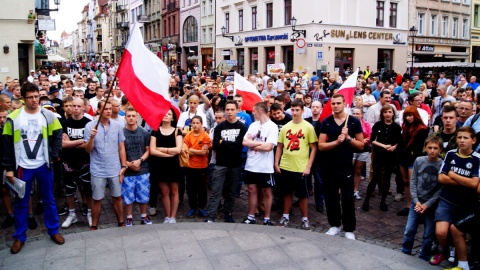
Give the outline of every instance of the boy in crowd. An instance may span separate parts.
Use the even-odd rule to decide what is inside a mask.
[[[434,219],[436,206],[441,189],[441,187],[437,180],[439,171],[443,162],[439,157],[442,147],[442,141],[439,137],[431,136],[425,140],[424,147],[427,156],[421,156],[416,159],[413,166],[413,171],[410,188],[412,196],[412,201],[402,244],[402,252],[411,255],[414,242],[414,238],[422,218],[425,221],[422,247],[419,255],[420,259],[429,260],[431,256],[431,249],[435,234],[435,226]]]
[[[451,225],[466,217],[475,211],[478,205],[478,196],[476,192],[479,182],[480,154],[471,150],[476,141],[475,132],[470,126],[462,126],[457,133],[457,138],[458,148],[448,152],[443,163],[438,179],[440,183],[444,185],[440,195],[440,200],[435,214],[436,228],[436,235],[441,248],[440,253],[433,256],[430,260],[430,264],[439,265],[448,254],[448,236]],[[466,259],[466,250],[457,250],[458,258],[458,267],[465,269],[470,269]],[[462,233],[454,230],[454,242],[462,249],[461,241],[464,241]]]

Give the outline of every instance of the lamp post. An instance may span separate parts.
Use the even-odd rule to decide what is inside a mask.
[[[411,66],[410,75],[411,79],[413,77],[414,59],[415,40],[415,38],[417,34],[418,30],[414,27],[416,26],[412,26],[409,30],[409,35],[412,39],[412,53]]]
[[[222,32],[222,37],[231,39],[233,43],[234,39],[234,36],[227,36],[226,33],[227,33],[226,30],[227,30],[225,26],[222,26],[221,30]]]
[[[304,38],[306,38],[306,30],[300,30],[296,29],[296,27],[297,19],[294,17],[292,17],[290,21],[291,22],[292,30],[293,32],[291,41],[293,42],[297,40],[300,36],[301,35],[303,35]]]

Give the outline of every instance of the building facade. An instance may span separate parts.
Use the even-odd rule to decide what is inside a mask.
[[[144,0],[144,16],[139,21],[144,23],[144,41],[147,47],[154,53],[161,57],[161,48],[160,44],[161,40],[161,0]]]
[[[111,21],[111,25],[113,33],[112,40],[112,54],[113,58],[112,61],[119,63],[127,41],[129,36],[130,25],[129,2],[128,0],[120,0],[116,1],[111,1],[110,8],[111,12],[114,14]]]
[[[161,42],[163,54],[163,60],[169,67],[174,66],[175,68],[180,65],[180,55],[182,51],[180,45],[180,9],[179,0],[162,0],[162,19],[163,23],[162,36]]]
[[[200,37],[200,0],[181,0],[180,15],[180,22],[181,30],[180,45],[182,49],[181,57],[180,62],[183,68],[193,69],[194,66],[198,66],[199,59]]]
[[[414,53],[415,59],[414,63],[449,62],[470,62],[470,21],[471,5],[470,0],[416,0],[410,1],[409,26],[415,25],[418,30],[415,39]],[[411,46],[412,39],[410,37],[409,42],[409,62],[411,59],[412,51]]]
[[[215,0],[201,0],[201,7],[200,5],[201,14],[200,25],[201,29],[199,34],[200,36],[200,45],[199,66],[202,71],[211,71],[215,66],[215,6]]]
[[[304,0],[275,0],[271,1],[253,0],[226,0],[216,5],[216,60],[233,60],[226,63],[229,69],[235,65],[237,70],[243,74],[262,72],[276,73],[284,65],[286,71],[301,71],[305,70],[309,72],[322,70],[343,72],[348,67],[352,68],[369,66],[372,70],[379,69],[404,71],[407,52],[408,0],[382,0],[384,10],[378,15],[377,0],[341,0],[337,1],[323,0],[312,1]],[[305,34],[293,31],[291,18],[296,17],[295,30],[306,30]],[[225,35],[229,38],[221,36],[224,27]]]
[[[471,41],[471,46],[470,51],[471,56],[470,60],[473,64],[474,63],[480,62],[480,20],[479,16],[480,10],[480,0],[473,0],[471,7]]]
[[[35,32],[35,25],[33,20],[28,21],[28,16],[30,12],[35,10],[35,6],[33,1],[25,0],[12,1],[7,5],[3,5],[0,11],[0,44],[2,48],[0,48],[0,81],[5,82],[6,77],[16,78],[25,81],[29,75],[29,69],[35,69],[35,56],[34,43],[36,39]]]

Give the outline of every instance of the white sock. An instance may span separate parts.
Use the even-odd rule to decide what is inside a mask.
[[[133,219],[133,215],[127,215],[127,219]]]
[[[69,209],[69,215],[75,216],[76,214],[75,213],[75,209]]]
[[[456,265],[464,270],[470,270],[469,266],[468,261],[458,261],[458,265]]]
[[[289,219],[289,214],[283,214],[283,218],[284,217],[287,219]]]
[[[141,213],[141,218],[145,218],[146,217],[146,213],[142,214]]]
[[[302,222],[308,221],[308,217],[302,217]]]
[[[268,217],[264,217],[263,219],[263,223],[264,223],[270,220],[270,218]]]
[[[255,220],[255,216],[253,215],[247,215],[248,220]]]

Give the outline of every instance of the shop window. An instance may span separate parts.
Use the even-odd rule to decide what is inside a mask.
[[[377,68],[381,70],[383,72],[387,70],[391,70],[392,64],[393,50],[391,49],[378,49],[378,53],[377,57],[378,61],[377,64]]]
[[[353,70],[354,64],[353,60],[354,54],[354,49],[352,48],[336,48],[335,51],[335,70],[339,72],[339,74],[344,74],[344,72],[348,67]]]
[[[193,42],[197,42],[198,40],[198,27],[197,20],[192,16],[188,16],[184,23],[183,30],[183,41],[184,43]]]

